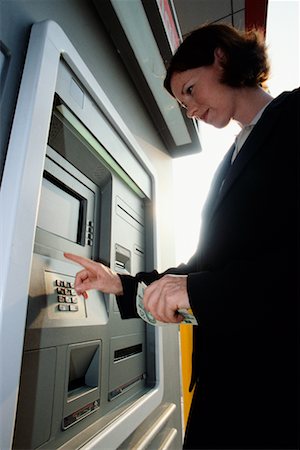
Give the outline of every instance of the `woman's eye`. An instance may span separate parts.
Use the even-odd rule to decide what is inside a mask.
[[[187,94],[191,95],[193,90],[193,86],[189,86],[191,87],[188,87],[186,93],[187,91]]]

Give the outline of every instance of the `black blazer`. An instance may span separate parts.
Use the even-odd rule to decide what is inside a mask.
[[[297,443],[297,304],[300,293],[297,289],[298,259],[298,197],[300,108],[299,104],[300,90],[282,94],[270,103],[247,139],[233,164],[229,165],[233,148],[228,152],[216,173],[203,211],[201,234],[197,250],[189,262],[162,274],[155,272],[139,274],[135,277],[121,276],[126,298],[119,299],[120,312],[123,318],[136,316],[134,304],[137,281],[143,279],[147,284],[167,273],[188,274],[188,292],[191,305],[199,324],[194,333],[193,379],[197,384],[186,435],[185,448],[298,448]]]

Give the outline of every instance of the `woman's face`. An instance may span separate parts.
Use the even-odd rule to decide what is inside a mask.
[[[222,72],[222,68],[217,57],[215,57],[215,62],[211,65],[174,73],[171,79],[171,87],[173,94],[180,104],[187,109],[187,117],[201,120],[218,128],[224,128],[234,116],[236,109],[236,89],[219,82]]]

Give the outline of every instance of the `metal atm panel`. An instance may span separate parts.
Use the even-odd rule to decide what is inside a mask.
[[[140,319],[122,321],[113,299],[98,292],[91,292],[88,300],[77,297],[73,290],[73,281],[79,267],[64,260],[63,251],[70,251],[89,257],[101,259],[120,270],[135,271],[153,264],[154,250],[145,252],[146,228],[149,234],[148,242],[154,242],[154,229],[145,222],[146,212],[151,202],[153,178],[145,163],[146,158],[137,155],[138,145],[60,28],[53,21],[34,25],[19,97],[3,182],[4,190],[11,189],[11,210],[6,219],[8,226],[7,240],[3,254],[3,262],[7,269],[3,293],[9,292],[19,304],[18,314],[8,319],[3,329],[13,320],[17,331],[14,337],[14,350],[10,358],[10,366],[15,365],[10,381],[5,376],[4,390],[9,381],[17,385],[21,360],[23,360],[16,423],[13,427],[13,405],[7,411],[1,442],[11,441],[14,427],[14,448],[57,448],[75,437],[81,446],[90,439],[89,449],[99,445],[117,447],[159,404],[162,398],[163,386],[160,330],[148,330]],[[16,242],[13,249],[23,256],[17,261],[9,252],[11,242]],[[72,222],[67,226],[58,222],[75,216],[76,228]],[[86,429],[95,423],[97,433],[87,434]],[[32,410],[25,412],[29,399],[35,399]],[[20,278],[18,286],[13,285],[10,273]],[[10,183],[10,167],[16,176],[14,184]],[[23,346],[22,322],[26,327]],[[53,204],[58,200],[59,207],[52,209]],[[146,350],[150,342],[152,350]]]

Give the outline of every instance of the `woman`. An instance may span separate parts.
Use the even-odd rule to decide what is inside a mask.
[[[72,255],[65,255],[85,268],[77,274],[75,286],[79,294],[83,294],[89,289],[94,288],[117,295],[122,318],[136,317],[134,301],[138,281],[143,280],[148,284],[144,298],[145,307],[160,321],[174,323],[183,320],[176,310],[191,307],[199,324],[194,330],[193,373],[192,386],[196,385],[184,443],[185,449],[284,449],[297,448],[297,421],[296,381],[297,359],[296,336],[297,286],[297,152],[299,148],[299,89],[273,99],[260,85],[267,80],[269,69],[265,47],[258,33],[242,33],[226,25],[214,24],[203,26],[189,35],[181,45],[171,61],[165,81],[165,87],[187,111],[188,117],[202,120],[218,128],[225,127],[232,118],[241,125],[242,130],[217,171],[202,214],[202,228],[198,248],[189,262],[162,274],[155,272],[138,274],[134,277],[118,275],[103,265]]]

